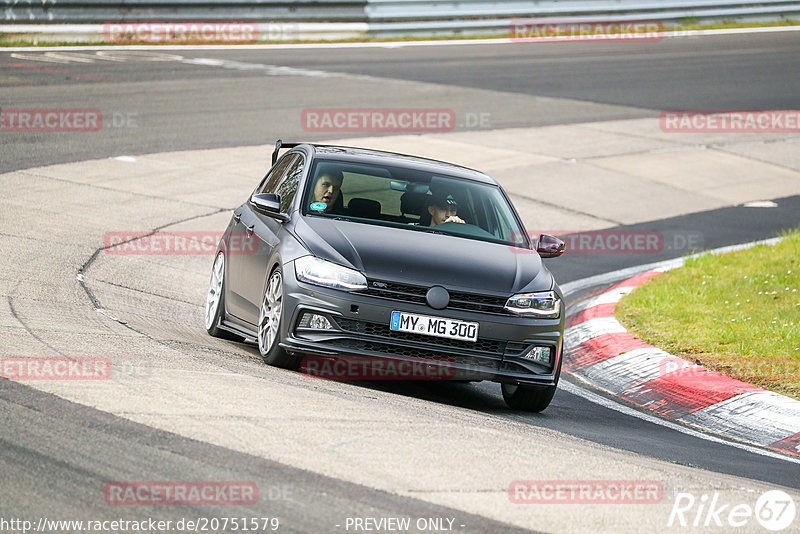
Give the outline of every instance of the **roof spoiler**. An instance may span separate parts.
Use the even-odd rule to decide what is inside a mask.
[[[302,143],[283,143],[282,140],[278,139],[275,144],[275,148],[272,154],[272,166],[274,166],[277,161],[280,149],[283,148],[288,148],[290,149],[300,145]]]

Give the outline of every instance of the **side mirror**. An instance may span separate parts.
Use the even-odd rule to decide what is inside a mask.
[[[269,216],[275,218],[284,222],[288,220],[288,215],[280,213],[280,204],[281,200],[280,195],[273,193],[252,194],[250,201],[256,208],[264,212]]]
[[[560,256],[565,252],[566,246],[564,241],[554,236],[546,234],[540,234],[536,248],[537,253],[539,254],[541,258],[551,258]]]

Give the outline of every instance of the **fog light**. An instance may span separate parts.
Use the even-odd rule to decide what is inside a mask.
[[[301,318],[298,326],[299,328],[320,330],[330,330],[334,328],[326,317],[322,315],[311,313],[305,313]]]
[[[551,361],[551,348],[549,347],[535,346],[523,357],[543,365],[550,365]]]

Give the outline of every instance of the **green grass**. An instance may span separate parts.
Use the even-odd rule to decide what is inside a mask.
[[[496,34],[474,35],[416,36],[412,35],[388,38],[366,37],[357,37],[334,40],[292,40],[270,41],[249,41],[245,44],[300,44],[323,43],[378,42],[396,42],[426,40],[457,40],[494,39],[509,38],[508,34]],[[174,41],[157,42],[117,41],[112,42],[104,41],[78,42],[45,41],[39,40],[35,43],[28,39],[19,39],[13,34],[0,34],[0,47],[15,47],[26,46],[34,48],[38,46],[109,46],[142,44],[149,45],[198,44],[241,44],[241,43],[198,41],[194,42]],[[800,25],[800,21],[790,19],[767,22],[739,22],[727,20],[714,23],[700,24],[694,19],[688,18],[676,25],[664,25],[665,33],[696,30],[771,27],[791,26]]]
[[[687,261],[685,266],[662,274],[636,289],[619,303],[616,309],[617,318],[628,330],[649,343],[675,355],[695,362],[724,374],[800,400],[800,231],[785,234],[783,241],[773,245],[762,245],[743,251],[716,256],[708,254]]]

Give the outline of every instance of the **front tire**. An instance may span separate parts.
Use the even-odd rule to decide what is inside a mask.
[[[282,270],[277,266],[270,276],[266,286],[260,309],[258,327],[258,344],[260,355],[266,364],[283,368],[297,368],[299,362],[279,346],[281,339],[281,329],[283,314],[283,302],[284,292]]]
[[[558,362],[554,378],[554,385],[541,388],[537,388],[511,384],[501,383],[501,388],[504,400],[510,408],[519,410],[535,412],[540,412],[548,407],[556,391],[560,376],[563,360],[563,350],[559,355]]]
[[[504,400],[509,407],[513,409],[535,412],[540,412],[548,407],[556,391],[556,386],[551,386],[543,388],[535,388],[503,383],[501,387]]]
[[[207,331],[211,336],[240,342],[244,340],[242,337],[220,328],[225,308],[224,302],[225,274],[225,257],[224,252],[220,251],[217,255],[213,264],[211,278],[207,295],[205,310],[205,327]]]

